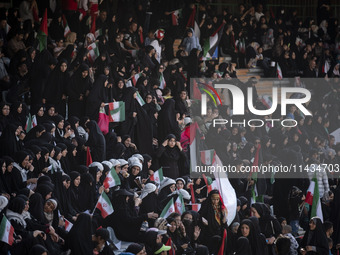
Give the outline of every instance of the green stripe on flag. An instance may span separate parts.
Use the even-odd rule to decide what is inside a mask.
[[[170,214],[173,212],[175,211],[173,210],[173,211],[171,210],[174,209],[175,208],[170,209],[172,208],[170,207],[174,207],[174,202],[172,197],[171,199],[165,207],[162,212],[160,216],[160,217],[165,218]]]
[[[4,215],[3,217],[0,225],[0,240],[3,240],[4,236],[6,231],[7,219]]]

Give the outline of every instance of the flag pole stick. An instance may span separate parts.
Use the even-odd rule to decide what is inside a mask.
[[[98,202],[101,197],[103,195],[99,195],[101,196],[99,197],[97,202],[94,208],[92,214],[91,212],[91,216],[93,216],[94,212],[97,207]],[[104,191],[103,190],[103,192],[104,192]]]

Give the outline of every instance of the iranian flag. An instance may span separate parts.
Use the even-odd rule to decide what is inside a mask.
[[[121,101],[117,101],[119,102],[115,102],[109,103],[109,121],[112,122],[120,122],[125,121],[125,102]]]
[[[185,206],[182,194],[179,194],[176,200],[174,205],[175,207],[175,212],[176,212],[180,214],[181,214],[185,212]]]
[[[325,62],[322,68],[322,72],[326,74],[329,72],[330,68],[330,66],[327,60],[325,60]]]
[[[69,26],[68,25],[65,15],[62,15],[63,22],[64,28],[64,37],[66,37],[71,31]]]
[[[217,58],[218,56],[218,47],[220,40],[222,36],[223,30],[225,23],[222,23],[220,26],[206,41],[203,48],[204,52],[204,53],[203,57],[206,59]]]
[[[136,86],[136,84],[138,80],[141,75],[141,71],[140,73],[138,73],[133,76],[132,75],[131,81],[132,79],[133,86]]]
[[[311,181],[308,189],[306,197],[305,202],[311,205],[311,217],[318,216],[321,220],[323,223],[323,215],[321,207],[320,199],[319,194],[319,190],[318,181],[315,172],[314,176]]]
[[[191,205],[192,206],[192,210],[198,212],[200,210],[201,206],[201,204],[199,204],[196,203]]]
[[[97,208],[101,211],[101,215],[103,218],[107,218],[106,217],[114,212],[114,210],[111,203],[109,197],[105,194],[107,193],[103,192],[102,193],[98,200],[96,207]]]
[[[105,188],[106,189],[119,185],[121,185],[121,182],[119,177],[116,172],[113,166],[107,175],[103,183],[103,184]]]
[[[12,245],[14,240],[13,236],[14,232],[14,229],[11,224],[9,220],[4,215],[1,222],[0,227],[0,239],[1,241],[6,243],[10,245]]]
[[[278,79],[281,79],[279,80],[283,79],[282,71],[278,63],[277,64],[277,73]]]
[[[171,237],[169,237],[167,243],[164,245],[169,246],[172,248],[170,249],[168,254],[171,255],[175,255],[175,248],[173,243]]]
[[[94,163],[93,162],[91,154],[90,149],[88,146],[86,153],[86,164],[87,168],[90,164]]]
[[[102,29],[97,29],[99,30],[96,30],[94,34],[95,38],[96,38],[102,35]]]
[[[228,178],[225,172],[221,171],[216,171],[212,174],[214,174],[215,180],[217,184],[217,188],[219,192],[224,205],[227,208],[228,212],[227,218],[228,222],[232,222],[234,219],[236,214],[237,202],[236,194],[234,189],[230,183]],[[219,158],[217,154],[216,159],[214,165],[216,170],[218,167],[222,168],[223,164]]]
[[[155,182],[159,184],[160,184],[163,179],[164,179],[163,176],[163,169],[161,168],[159,169],[158,170],[154,172],[154,174],[150,176],[150,180]]]
[[[227,235],[227,233],[226,229],[224,229],[222,242],[217,255],[224,255],[225,253],[225,247]]]
[[[42,51],[45,49],[47,49],[47,42],[48,30],[47,13],[47,9],[45,9],[44,15],[42,19],[41,23],[37,36],[37,38],[39,42],[39,50]]]
[[[163,210],[160,215],[160,217],[165,218],[167,218],[171,213],[175,212],[175,207],[174,202],[172,197],[171,199],[168,203]]]
[[[204,174],[202,174],[202,176],[205,182],[207,189],[207,193],[209,194],[212,189],[212,186],[211,186],[213,182],[211,178],[212,177],[207,176]]]
[[[172,25],[174,26],[178,26],[179,24],[178,20],[181,13],[181,9],[180,9],[178,10],[177,10],[171,13],[173,14],[171,14],[172,20]]]
[[[211,166],[215,161],[215,156],[216,154],[215,150],[211,149],[213,150],[205,150],[200,152],[201,156],[201,162],[205,165]]]
[[[68,232],[70,231],[73,226],[73,224],[69,221],[66,219],[65,220],[65,224],[64,228],[65,226],[65,231]]]
[[[163,89],[166,87],[166,84],[163,73],[161,73],[160,78],[160,87],[158,88]]]
[[[36,125],[37,127],[37,120],[35,115],[31,116],[30,112],[29,115],[27,118],[26,124],[25,126],[25,130],[27,134],[32,128],[34,128]]]
[[[100,55],[99,48],[96,42],[95,42],[91,44],[87,47],[89,56],[89,60],[91,63],[95,63],[94,62],[99,55]]]
[[[137,90],[136,94],[137,92],[137,98],[136,99],[141,106],[142,106],[146,103],[145,102]]]

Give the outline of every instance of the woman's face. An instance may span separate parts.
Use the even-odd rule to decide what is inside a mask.
[[[121,80],[120,80],[117,85],[118,85],[118,88],[121,89],[124,87],[124,82]]]
[[[174,221],[170,223],[169,231],[172,233],[176,231],[175,230],[177,229],[177,226],[176,221]]]
[[[174,148],[176,144],[176,142],[175,138],[171,138],[168,142],[168,146],[171,148]]]
[[[70,186],[70,181],[64,180],[63,183],[64,186],[67,190]]]
[[[60,151],[56,157],[56,160],[60,160],[62,156],[62,153]]]
[[[45,161],[46,163],[49,157],[49,153],[46,153],[44,156]]]
[[[183,189],[184,187],[184,183],[183,182],[179,180],[178,182],[177,180],[176,186],[177,190]]]
[[[250,230],[249,226],[245,224],[244,223],[241,227],[241,230],[242,236],[247,237],[249,236]]]
[[[24,211],[26,211],[26,213],[29,209],[29,201],[27,201],[26,200],[25,205]]]
[[[12,163],[7,166],[7,170],[9,173],[12,172],[13,167],[13,163]]]
[[[146,78],[143,82],[143,85],[146,86],[147,86],[148,82],[148,80]]]
[[[82,72],[82,78],[86,78],[87,77],[89,72],[86,70]]]
[[[133,96],[134,99],[138,98],[137,97],[137,93],[134,93]]]
[[[22,167],[25,168],[29,163],[29,156],[27,155],[22,162]]]
[[[4,162],[2,166],[2,172],[5,173],[6,169],[6,163]]]
[[[315,230],[316,229],[316,225],[313,220],[310,220],[309,224],[310,230]]]
[[[148,170],[150,168],[152,164],[152,160],[149,160],[147,163]]]
[[[253,207],[251,207],[251,216],[255,216],[256,218],[260,218],[260,216],[256,209]]]
[[[55,108],[54,107],[50,107],[48,110],[48,115],[50,116],[54,116],[55,112]]]
[[[127,147],[129,147],[131,143],[131,138],[127,138],[124,142],[124,145]]]
[[[8,105],[4,105],[2,109],[2,113],[4,116],[8,116],[10,112],[10,106]]]
[[[22,105],[21,103],[17,109],[17,112],[20,114],[21,113],[23,109]]]
[[[214,196],[211,197],[212,202],[213,206],[218,206],[220,201],[219,196],[214,195]]]
[[[148,103],[148,104],[152,102],[152,96],[151,95],[147,95],[146,98],[146,103]]]
[[[47,213],[52,213],[55,209],[55,207],[53,203],[49,201],[47,201],[44,206],[44,212]]]
[[[171,193],[172,191],[173,193],[176,189],[176,185],[174,184],[170,186]]]
[[[55,150],[53,148],[52,151],[50,153],[50,157],[53,158],[55,154]]]
[[[66,157],[67,153],[68,153],[67,149],[65,149],[61,152],[62,156],[62,157]]]
[[[75,147],[74,150],[72,152],[73,157],[76,157],[77,151],[77,149]]]
[[[64,127],[64,120],[62,120],[58,123],[57,127],[60,129],[63,129]]]
[[[133,176],[137,176],[139,174],[140,170],[141,169],[137,166],[133,166],[131,170],[131,172]]]
[[[41,117],[44,115],[44,111],[43,107],[40,107],[40,108],[37,113],[38,116]]]
[[[34,49],[30,55],[31,59],[34,60],[36,55],[36,51]]]
[[[92,41],[90,37],[86,37],[86,40],[88,45],[92,43]]]
[[[60,71],[63,72],[65,72],[67,69],[67,64],[66,63],[62,63],[60,67]]]
[[[39,151],[36,155],[36,159],[39,160],[41,157],[41,152]]]
[[[96,178],[96,182],[99,182],[102,175],[102,172],[101,171],[97,171]]]
[[[74,181],[74,186],[77,187],[79,186],[81,179],[79,175]]]

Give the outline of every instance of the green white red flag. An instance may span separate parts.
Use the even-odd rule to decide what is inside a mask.
[[[106,194],[107,193],[103,192],[102,193],[98,200],[96,207],[98,209],[101,211],[101,215],[103,218],[107,218],[106,217],[114,212],[114,210],[109,198]]]
[[[41,24],[37,34],[37,38],[39,42],[39,50],[42,51],[45,49],[47,49],[47,42],[48,30],[47,13],[47,9],[45,9],[44,15],[41,21]]]
[[[14,229],[11,224],[9,220],[4,215],[1,222],[0,227],[0,239],[1,241],[6,243],[10,245],[12,245],[14,241],[14,236],[13,238],[14,230]]]
[[[137,92],[137,98],[136,99],[141,106],[142,106],[146,103],[145,102],[137,90],[136,94]]]
[[[125,121],[125,102],[121,101],[117,101],[119,102],[113,102],[109,103],[109,121],[112,122],[121,122]]]
[[[99,55],[100,55],[99,48],[96,42],[95,42],[91,44],[87,47],[89,56],[89,60],[91,63],[95,63],[94,62]]]
[[[308,189],[306,197],[305,202],[311,205],[311,218],[317,216],[323,221],[323,216],[320,199],[319,192],[319,188],[318,181],[315,173],[314,176],[311,181]]]
[[[215,161],[215,157],[216,153],[215,150],[211,149],[213,150],[205,150],[200,152],[201,154],[201,161],[204,165],[211,166]]]
[[[121,185],[121,182],[119,177],[116,172],[113,166],[107,175],[103,183],[103,184],[106,190],[107,189],[116,186]]]
[[[62,15],[63,22],[64,28],[64,35],[65,39],[66,37],[69,33],[71,33],[70,27],[68,25],[65,15]]]
[[[163,73],[161,73],[160,78],[160,87],[158,88],[163,89],[167,86],[166,85],[165,79]]]
[[[31,116],[30,112],[29,115],[27,118],[26,124],[25,126],[25,130],[27,134],[32,128],[34,128],[36,125],[37,127],[37,120],[35,115]]]
[[[175,212],[176,212],[180,214],[181,214],[185,212],[185,206],[182,194],[179,194],[176,200],[174,205],[175,207]]]
[[[163,169],[161,168],[159,169],[158,170],[154,172],[154,174],[150,176],[150,180],[155,182],[159,184],[160,184],[163,179],[164,179],[163,174]]]
[[[167,218],[171,213],[175,212],[175,207],[173,198],[171,198],[171,199],[168,203],[163,210],[160,215],[160,217],[165,218]]]
[[[69,221],[66,219],[65,220],[65,224],[64,228],[65,226],[65,231],[68,232],[70,231],[73,226],[73,224]]]

